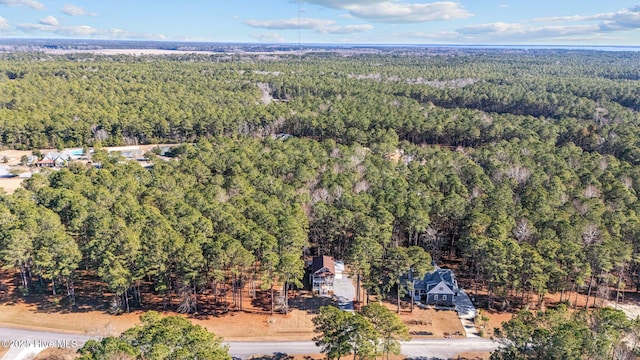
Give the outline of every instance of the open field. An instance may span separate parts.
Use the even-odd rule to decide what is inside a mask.
[[[0,178],[0,188],[5,190],[3,191],[9,194],[10,194],[14,193],[17,189],[21,187],[22,182],[25,178],[15,177],[13,178]]]
[[[292,305],[298,307],[286,315],[270,315],[264,312],[257,313],[251,305],[252,302],[248,293],[242,305],[255,312],[249,313],[231,311],[223,315],[217,316],[201,314],[188,317],[195,323],[203,326],[228,341],[276,341],[281,340],[298,341],[309,340],[314,336],[312,318],[316,309],[330,300],[313,298],[305,292],[300,292],[291,301]],[[81,309],[76,312],[66,311],[60,307],[53,306],[47,308],[13,297],[0,305],[0,326],[65,332],[96,336],[117,335],[124,330],[136,324],[141,311],[135,311],[128,314],[111,315],[103,311]],[[459,331],[464,332],[455,312],[415,308],[413,314],[403,308],[400,318],[409,326],[413,339],[442,338],[445,332],[452,333]],[[485,311],[482,313],[490,319],[484,327],[489,337],[494,329],[513,316],[512,312]],[[295,355],[295,356],[271,354],[254,359],[275,360],[316,360],[323,359],[322,354]],[[73,352],[48,349],[38,359],[73,359]],[[489,353],[461,353],[459,359],[488,359]],[[628,294],[626,305],[633,307],[636,301],[633,294]],[[394,304],[386,303],[389,308],[395,310]],[[547,300],[552,307],[553,296]],[[172,312],[165,312],[166,315],[177,315]],[[401,360],[405,357],[397,357],[393,360]],[[584,294],[577,297],[583,301]],[[478,329],[482,328],[482,324],[478,324]]]
[[[138,322],[140,311],[115,316],[99,311],[73,312],[45,312],[34,305],[21,302],[0,305],[0,326],[77,333],[93,336],[115,336]],[[228,341],[269,341],[284,340],[288,341],[309,340],[315,335],[311,320],[314,315],[311,311],[295,309],[286,315],[273,315],[237,312],[231,312],[222,316],[194,316],[189,318],[195,323],[204,327]],[[424,338],[441,337],[444,332],[451,332],[462,326],[452,311],[422,310],[417,308],[413,314],[403,313],[400,317],[406,322],[410,319],[430,319],[431,325],[409,325],[413,332],[428,330],[433,336],[418,335],[414,338]],[[73,359],[75,355],[73,351],[53,349],[47,349],[37,359]],[[256,359],[319,360],[325,358],[320,354],[297,355],[293,356],[283,355],[279,357],[272,354],[265,357],[257,357]],[[398,356],[390,359],[400,360],[405,358]],[[165,312],[166,315],[178,315],[171,312]]]
[[[48,295],[33,295],[25,299],[16,294],[14,278],[15,270],[4,270],[0,274],[8,290],[0,307],[0,326],[80,334],[92,336],[115,336],[138,323],[143,310],[114,316],[108,313],[104,304],[109,295],[100,293],[101,285],[97,284],[92,276],[83,273],[77,281],[78,307],[72,312],[65,304],[64,297],[55,297]],[[270,315],[268,310],[269,297],[260,291],[254,300],[246,288],[243,294],[242,307],[248,312],[234,311],[231,305],[229,311],[218,311],[211,294],[199,296],[200,313],[187,317],[194,323],[202,326],[228,341],[308,341],[314,336],[312,319],[320,306],[332,303],[332,299],[313,297],[307,291],[297,291],[290,299],[291,310],[287,315],[279,314]],[[464,330],[455,312],[430,309],[420,309],[416,307],[413,313],[403,310],[399,317],[409,326],[413,338],[442,338],[445,332],[452,333]],[[268,354],[255,359],[274,360],[317,360],[324,359],[323,354],[289,355]],[[38,359],[73,359],[76,355],[73,351],[54,349],[48,349],[39,355]],[[147,309],[161,309],[161,299],[146,297]],[[404,356],[391,357],[391,360],[403,360]],[[179,315],[174,312],[164,312],[165,315]],[[229,298],[221,298],[222,302],[229,301]],[[393,304],[388,304],[389,308],[395,310]]]
[[[0,306],[0,326],[42,330],[49,330],[98,336],[117,335],[126,329],[136,324],[142,311],[137,310],[119,315],[110,315],[100,300],[100,290],[86,277],[79,278],[84,284],[78,284],[78,309],[71,311],[64,303],[64,297],[55,298],[48,295],[31,296],[25,299],[16,295],[13,282],[9,280],[15,270],[4,270],[2,275],[9,290]],[[287,315],[279,314],[270,315],[264,299],[266,295],[259,293],[255,300],[246,288],[243,294],[243,308],[247,312],[237,311],[231,306],[228,311],[216,312],[210,295],[200,295],[201,313],[189,317],[195,322],[229,341],[249,341],[282,339],[293,340],[309,340],[314,336],[312,319],[319,307],[332,303],[331,299],[312,297],[308,292],[300,291],[290,298],[291,311]],[[463,337],[464,329],[456,313],[452,311],[416,308],[410,313],[404,301],[400,318],[409,328],[412,338],[443,338],[447,332],[455,337]],[[494,328],[499,327],[513,316],[513,312],[485,311],[481,312],[489,319],[486,324],[476,324],[478,330],[484,329],[486,336],[492,336]],[[631,311],[638,308],[638,301],[633,292],[629,293],[623,306]],[[161,299],[147,299],[146,309],[161,309]],[[550,306],[560,300],[558,295],[548,295],[545,301]],[[578,305],[582,305],[586,299],[586,295],[578,294]],[[386,303],[388,308],[395,311],[395,304]],[[576,297],[576,293],[571,293],[572,304]],[[177,314],[172,312],[163,312],[168,315]],[[103,301],[109,296],[104,293]]]
[[[40,330],[47,330],[101,336],[117,335],[126,329],[135,325],[142,312],[138,311],[120,315],[111,315],[103,311],[93,311],[71,312],[67,311],[51,312],[44,311],[36,305],[22,302],[0,304],[0,326]],[[190,317],[193,322],[200,325],[230,341],[236,340],[250,341],[282,339],[291,340],[309,340],[314,336],[312,320],[314,311],[295,309],[286,315],[278,314],[273,315],[239,312],[230,312],[222,316],[211,316],[199,315]],[[442,338],[445,332],[453,333],[464,330],[454,311],[440,311],[432,309],[417,309],[412,313],[401,313],[401,319],[409,326],[414,338]],[[411,324],[411,320],[416,320],[421,324]],[[171,312],[165,312],[166,315],[178,315]]]
[[[0,153],[0,160],[2,160],[2,165],[6,165],[13,166],[18,165],[22,156],[28,155],[32,155],[32,150],[2,150]],[[41,152],[44,153],[53,151],[57,151],[54,149],[41,149]],[[6,159],[6,164],[5,162]]]

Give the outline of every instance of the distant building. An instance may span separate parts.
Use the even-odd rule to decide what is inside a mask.
[[[67,152],[49,152],[44,155],[43,159],[37,162],[35,166],[42,167],[62,167],[68,165],[72,158],[71,154]]]
[[[43,159],[39,161],[36,164],[37,167],[53,167],[55,166],[55,162],[53,160],[49,159]]]
[[[329,256],[319,256],[313,258],[312,264],[311,266],[310,281],[313,293],[322,296],[327,296],[333,294],[333,286],[336,273],[335,266],[335,262],[333,258]]]

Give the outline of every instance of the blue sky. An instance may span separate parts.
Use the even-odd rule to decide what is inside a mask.
[[[153,0],[0,0],[0,38],[60,38],[135,39],[230,42],[305,43],[442,44],[560,44],[593,45],[640,45],[640,0],[474,0],[444,1],[416,0]]]

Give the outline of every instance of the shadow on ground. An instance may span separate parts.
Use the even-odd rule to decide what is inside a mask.
[[[311,314],[316,314],[321,306],[331,305],[335,303],[332,298],[326,297],[313,297],[305,295],[301,296],[295,297],[289,300],[289,308],[296,309],[306,311]]]

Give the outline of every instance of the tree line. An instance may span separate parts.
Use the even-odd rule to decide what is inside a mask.
[[[0,64],[5,71],[0,74],[0,145],[17,148],[65,147],[90,145],[97,141],[110,145],[194,141],[200,137],[239,134],[261,136],[279,132],[369,146],[405,140],[417,144],[476,147],[510,139],[533,137],[560,145],[572,143],[587,151],[610,155],[637,164],[639,160],[636,139],[639,117],[638,69],[631,64],[638,59],[638,53],[552,50],[511,53],[497,50],[424,56],[412,55],[360,55],[347,57],[311,53],[292,61],[291,56],[281,55],[266,58],[258,56],[199,55],[164,57],[103,56],[86,54],[59,56],[23,53],[1,55]]]

